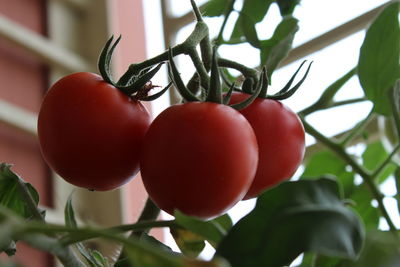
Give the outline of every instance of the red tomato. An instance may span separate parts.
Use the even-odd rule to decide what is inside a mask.
[[[145,143],[141,160],[141,174],[146,189],[153,201],[162,209],[171,214],[177,209],[188,215],[206,219],[222,214],[243,198],[253,180],[257,166],[258,158],[257,140],[249,123],[239,112],[227,106],[209,102],[188,102],[188,103],[172,106],[161,113],[150,126],[145,138]]]
[[[103,81],[101,77],[95,74],[83,72],[67,76],[58,81],[47,93],[42,104],[38,119],[38,135],[43,156],[50,167],[68,182],[77,186],[100,191],[110,190],[118,187],[129,181],[139,170],[139,160],[144,136],[150,124],[150,116],[145,107],[139,102],[131,99],[113,86]]]
[[[259,162],[257,172],[254,181],[244,199],[248,199],[257,196],[263,191],[291,177],[297,169],[301,163],[305,152],[305,134],[303,126],[297,115],[287,107],[279,101],[268,99],[257,98],[250,106],[240,111],[250,123],[253,128],[257,138],[259,149]],[[249,97],[247,94],[239,93],[234,93],[231,98],[231,103],[238,103]]]

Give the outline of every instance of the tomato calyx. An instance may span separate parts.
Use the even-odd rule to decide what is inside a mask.
[[[307,77],[313,62],[311,61],[305,73],[299,82],[291,88],[290,88],[296,76],[302,67],[306,62],[306,60],[304,60],[292,76],[284,87],[274,95],[267,95],[266,91],[265,94],[260,94],[260,96],[258,97],[265,98],[276,100],[283,100],[288,98],[292,96],[300,87]]]
[[[262,70],[262,72],[258,81],[255,85],[253,77],[246,77],[242,84],[241,88],[235,86],[235,84],[230,81],[226,76],[222,76],[225,84],[231,87],[233,91],[242,92],[251,95],[257,90],[258,86],[261,86],[261,89],[257,97],[265,99],[282,100],[286,99],[292,96],[300,87],[307,77],[313,62],[310,63],[305,73],[301,79],[297,84],[292,87],[291,86],[295,78],[302,67],[306,62],[306,60],[301,63],[299,67],[292,76],[284,87],[276,93],[272,95],[267,95],[269,83],[268,75],[267,77],[265,66]]]
[[[129,97],[135,100],[147,101],[151,101],[156,99],[168,90],[173,83],[170,83],[163,89],[159,92],[155,94],[149,96],[148,94],[150,90],[154,88],[160,86],[152,86],[151,81],[150,81],[159,70],[164,63],[164,62],[159,63],[155,68],[149,67],[141,70],[137,73],[123,79],[118,82],[114,82],[112,78],[110,65],[113,52],[121,39],[120,35],[113,43],[114,36],[112,36],[106,43],[100,54],[98,64],[98,68],[101,75],[104,81],[112,85]]]
[[[260,93],[262,89],[262,83],[252,92],[248,98],[241,102],[233,105],[229,105],[230,96],[235,87],[233,83],[227,93],[223,96],[222,92],[221,83],[221,75],[220,75],[217,57],[216,47],[214,47],[212,57],[210,76],[210,80],[207,88],[202,88],[200,95],[194,93],[187,88],[180,76],[180,74],[173,59],[172,49],[170,48],[168,53],[169,65],[169,75],[175,86],[185,102],[211,102],[219,104],[228,105],[237,110],[244,108],[251,104],[257,97]]]

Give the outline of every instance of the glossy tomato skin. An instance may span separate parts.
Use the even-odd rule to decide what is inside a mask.
[[[56,82],[45,96],[38,116],[38,134],[43,157],[50,167],[68,182],[77,186],[100,191],[104,191],[114,189],[128,182],[139,170],[139,159],[145,134],[150,124],[150,116],[147,110],[140,102],[132,100],[113,86],[103,81],[101,77],[92,73],[82,72],[69,75]]]
[[[235,110],[227,106],[208,102],[188,102],[188,103],[172,106],[165,110],[153,121],[145,138],[145,143],[141,160],[141,174],[146,189],[153,201],[162,209],[171,214],[177,209],[188,215],[205,219],[215,217],[225,212],[243,198],[253,180],[257,166],[258,158],[258,146],[253,130],[245,118]]]
[[[257,172],[254,181],[244,199],[247,199],[255,197],[265,190],[291,177],[300,165],[304,156],[305,148],[305,134],[303,126],[298,116],[281,102],[275,100],[258,98],[253,103],[246,108],[239,111],[249,122],[253,128],[257,138],[259,147],[259,162]],[[235,92],[231,98],[231,103],[238,103],[249,97],[246,94]]]

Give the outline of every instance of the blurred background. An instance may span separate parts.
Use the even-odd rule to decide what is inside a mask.
[[[40,205],[47,209],[47,220],[62,224],[64,204],[69,195],[74,190],[74,204],[81,223],[91,223],[108,226],[135,221],[144,205],[146,195],[139,177],[118,190],[105,193],[90,192],[72,187],[57,177],[46,165],[41,156],[36,135],[36,120],[42,98],[49,87],[63,75],[83,71],[97,72],[97,59],[102,46],[111,35],[122,35],[122,40],[113,56],[113,69],[115,78],[121,75],[131,63],[142,61],[163,52],[168,46],[184,41],[194,26],[189,0],[34,0],[0,0],[0,162],[13,163],[13,170],[37,188],[41,196]],[[294,49],[273,76],[271,90],[280,89],[304,59],[315,61],[312,70],[299,93],[285,103],[294,110],[298,111],[314,102],[325,88],[356,65],[365,29],[386,1],[381,0],[325,1],[302,0],[294,15],[300,22],[300,28],[294,40]],[[318,130],[330,136],[338,135],[353,127],[355,123],[368,114],[371,108],[369,102],[352,105],[350,111],[347,106],[311,115],[309,120]],[[249,45],[222,46],[219,51],[222,56],[238,61],[250,67],[259,65],[259,57]],[[22,245],[20,255],[24,266],[54,266],[54,260],[49,256]],[[278,9],[274,4],[265,19],[256,26],[261,38],[271,36],[280,18]],[[179,101],[173,91],[147,106],[155,116],[170,104]],[[357,78],[353,78],[338,97],[348,98],[363,96]],[[230,213],[235,222],[255,204],[250,200],[238,204]],[[194,70],[187,58],[180,56],[178,60],[183,76],[188,79]],[[222,22],[221,18],[206,18],[212,36],[216,35]],[[168,81],[165,70],[155,77],[153,84],[165,86]],[[93,242],[93,247],[107,250],[112,254],[117,248]],[[310,151],[318,149],[318,144],[309,136],[307,142]],[[170,240],[168,234],[161,231],[154,233],[161,239]],[[243,1],[237,0],[238,10]],[[228,24],[227,34],[233,26]],[[198,0],[200,6],[207,2]]]

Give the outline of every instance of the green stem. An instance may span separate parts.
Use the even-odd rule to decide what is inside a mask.
[[[207,73],[207,71],[200,58],[195,48],[189,50],[189,55],[196,69],[196,70],[200,77],[200,81],[201,85],[205,88],[208,88],[209,86],[209,77]]]
[[[245,77],[249,77],[253,78],[254,84],[258,84],[259,79],[257,70],[253,69],[254,68],[249,68],[237,62],[222,58],[218,58],[218,65],[221,67],[226,67],[235,69],[242,73]]]
[[[27,235],[23,235],[19,236],[19,240],[23,241],[31,246],[41,250],[46,251],[54,255],[59,259],[63,266],[68,267],[82,267],[86,266],[80,259],[76,257],[76,256],[72,250],[61,245],[57,239],[53,238],[40,234],[31,234]]]
[[[329,148],[333,151],[344,161],[351,166],[354,171],[360,175],[371,192],[374,198],[378,203],[378,207],[382,215],[388,223],[390,230],[397,238],[398,236],[397,229],[395,226],[386,209],[383,202],[383,196],[374,182],[374,177],[366,170],[355,161],[350,155],[346,153],[344,147],[328,138],[323,135],[313,127],[302,117],[302,121],[306,132],[314,137],[323,144]]]
[[[355,75],[356,71],[356,66],[349,71],[329,86],[324,90],[322,94],[316,102],[302,111],[301,112],[304,116],[308,115],[314,112],[331,106],[333,102],[333,98],[342,87],[347,82]]]
[[[386,168],[388,164],[392,162],[392,160],[393,156],[397,153],[400,148],[400,143],[396,145],[392,152],[388,155],[383,163],[378,167],[376,169],[371,175],[372,179],[373,178],[379,177],[377,176]]]
[[[331,102],[321,103],[323,102],[317,102],[299,112],[298,113],[302,116],[307,116],[314,112],[328,109],[345,105],[357,103],[366,101],[368,100],[364,97],[359,97],[361,98],[354,98],[341,101]]]
[[[129,224],[112,227],[104,230],[105,231],[112,231],[120,233],[121,232],[134,231],[146,231],[150,229],[167,227],[174,228],[179,228],[180,226],[176,224],[175,220],[169,220],[167,221],[144,221],[133,224]],[[86,240],[97,237],[90,233],[85,234],[85,233],[78,232],[78,234],[72,235],[69,237],[63,238],[63,244],[68,245]],[[70,231],[72,234],[76,231]]]
[[[344,147],[347,144],[364,129],[366,125],[368,125],[375,116],[374,115],[374,111],[373,113],[372,109],[365,119],[358,123],[343,139],[340,143],[340,145]]]
[[[175,46],[171,48],[174,56],[182,54],[189,54],[189,50],[195,48],[208,34],[208,26],[203,22],[197,22],[194,30],[184,42]],[[145,61],[138,63],[131,64],[126,72],[123,74],[117,84],[122,84],[124,81],[129,80],[130,77],[136,74],[141,70],[152,66],[168,60],[169,51],[168,50],[163,53],[156,56]]]
[[[160,213],[160,210],[149,197],[147,200],[141,214],[138,219],[137,222],[138,223],[145,221],[149,221],[156,220]],[[143,233],[148,231],[148,227],[147,229],[143,229],[138,231],[132,231],[129,237],[131,239],[136,239],[142,235]],[[125,248],[123,247],[121,251],[121,253],[118,260],[120,260],[126,257],[126,253],[124,252]]]
[[[224,19],[222,24],[215,42],[216,46],[219,46],[223,41],[223,33],[227,23],[229,17],[232,11],[233,11],[235,0],[231,0],[226,10],[224,15]]]

